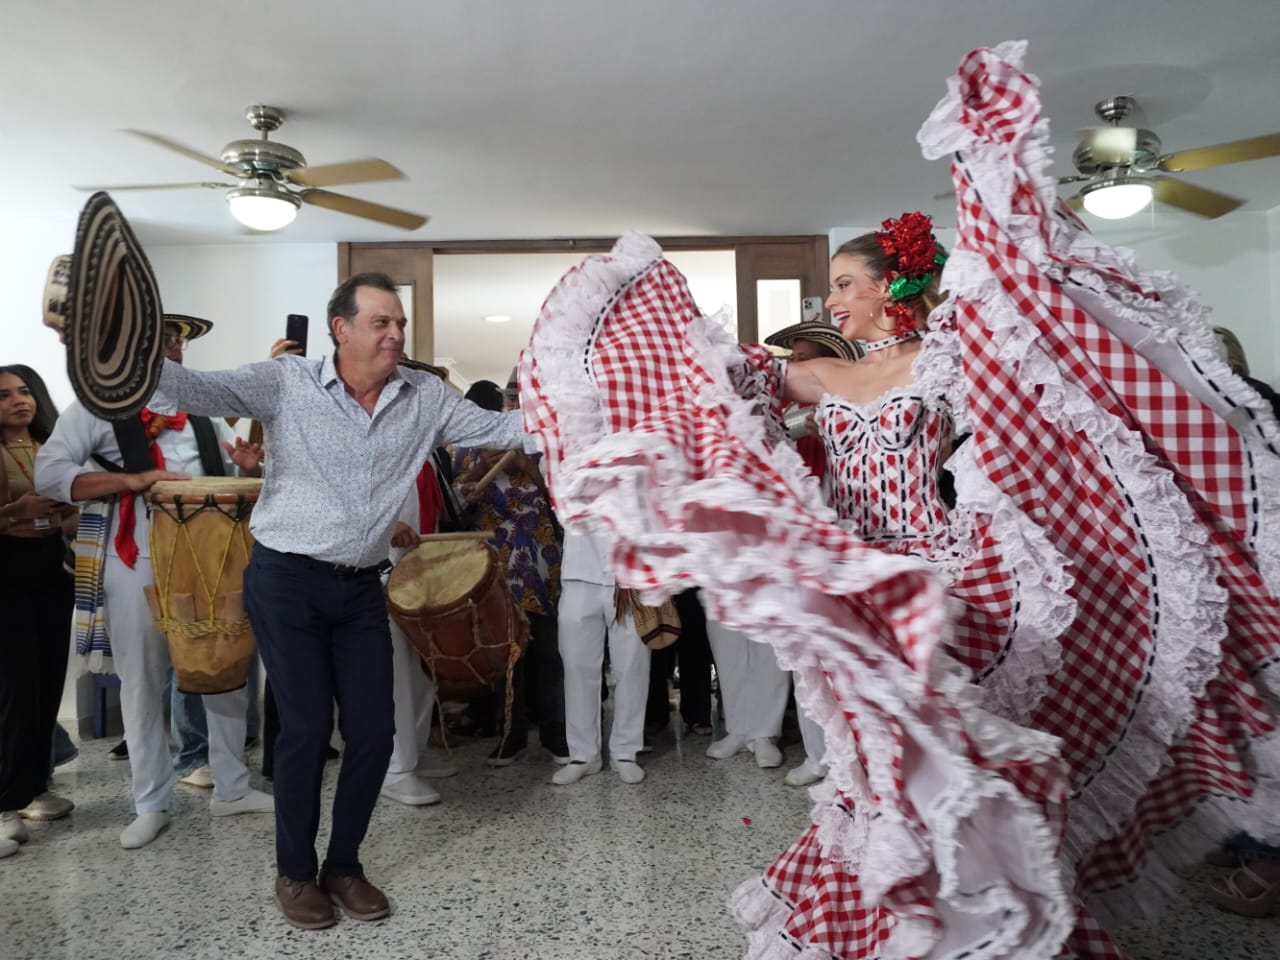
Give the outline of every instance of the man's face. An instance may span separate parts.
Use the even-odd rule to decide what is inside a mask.
[[[356,314],[350,319],[338,317],[332,321],[343,359],[389,374],[404,353],[406,320],[401,302],[396,293],[372,287],[360,286],[355,291]]]
[[[187,340],[182,339],[180,329],[177,325],[166,323],[164,327],[164,354],[166,358],[180,365],[184,363],[184,352]]]

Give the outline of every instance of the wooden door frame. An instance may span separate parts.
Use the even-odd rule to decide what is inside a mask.
[[[358,272],[377,271],[388,273],[397,284],[412,284],[414,341],[412,356],[430,362],[434,356],[433,260],[436,255],[465,254],[569,253],[607,253],[617,241],[615,237],[554,239],[361,242],[341,242],[337,246],[339,284]],[[757,335],[755,280],[776,278],[767,273],[751,273],[747,266],[763,258],[768,246],[781,258],[797,266],[785,276],[801,275],[802,297],[825,292],[827,284],[829,240],[826,234],[809,235],[757,236],[689,236],[653,238],[665,250],[729,250],[747,255],[736,257],[738,302],[737,317],[740,340],[754,342]]]

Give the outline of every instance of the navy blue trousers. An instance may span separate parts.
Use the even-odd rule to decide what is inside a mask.
[[[362,873],[359,852],[389,764],[394,730],[391,638],[380,576],[373,572],[351,578],[318,568],[313,562],[256,544],[245,574],[244,601],[279,710],[280,730],[273,761],[278,874],[299,880],[313,879],[317,871],[316,839],[319,825],[321,784],[332,728],[333,706],[336,701],[344,750],[332,812],[332,830],[323,869],[334,876]]]

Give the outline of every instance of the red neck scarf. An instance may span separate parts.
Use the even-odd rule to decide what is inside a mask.
[[[114,544],[117,554],[127,567],[134,569],[139,552],[134,537],[136,518],[136,493],[126,490],[119,495],[119,515]],[[145,407],[139,417],[150,441],[150,451],[154,468],[165,469],[166,465],[163,454],[156,441],[159,435],[167,429],[182,431],[187,421],[187,413],[167,415],[158,414]]]

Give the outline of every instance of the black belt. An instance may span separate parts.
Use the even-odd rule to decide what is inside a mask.
[[[307,568],[328,574],[339,580],[355,579],[367,576],[379,576],[392,568],[391,562],[385,559],[378,564],[362,567],[357,567],[327,562],[305,555],[290,553],[281,553],[285,556]]]

